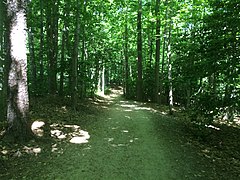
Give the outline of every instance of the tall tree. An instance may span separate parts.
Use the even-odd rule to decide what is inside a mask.
[[[43,86],[44,78],[44,57],[43,53],[44,49],[44,16],[43,18],[44,14],[44,5],[43,1],[45,0],[40,0],[40,33],[39,52],[38,57],[39,55],[40,70],[39,70],[40,72],[39,77],[40,75],[39,81],[40,79],[39,86],[40,87],[45,87]]]
[[[0,61],[2,61],[3,51],[3,47],[4,41],[3,43],[4,31],[4,4],[2,0],[0,3],[0,59],[1,57]]]
[[[137,99],[138,101],[142,101],[143,99],[143,72],[142,74],[143,69],[142,60],[143,62],[142,49],[142,0],[138,0],[138,6],[137,23],[137,73]]]
[[[68,62],[69,58],[71,52],[70,51],[69,38],[70,40],[69,33],[69,29],[70,29],[69,25],[69,21],[68,16],[70,13],[70,4],[65,2],[64,4],[63,11],[62,19],[63,23],[63,28],[61,32],[62,33],[62,37],[61,42],[62,40],[61,47],[61,55],[60,68],[60,72],[59,89],[59,94],[61,97],[64,93],[64,86],[66,79],[65,74],[67,70],[70,70],[67,67]]]
[[[128,32],[128,7],[126,7],[125,20],[125,24],[124,41],[124,50],[125,66],[125,78],[124,82],[125,90],[124,88],[125,97],[128,98],[129,98],[129,85],[130,87],[129,82],[129,60],[128,43],[129,43],[128,40],[129,33]]]
[[[81,50],[82,54],[81,59],[81,63],[79,63],[79,67],[81,71],[80,74],[81,78],[79,83],[81,84],[80,87],[80,95],[81,99],[86,97],[86,84],[88,84],[84,81],[86,81],[86,75],[87,77],[86,70],[86,61],[85,63],[86,57],[86,30],[85,26],[86,26],[87,19],[86,14],[87,16],[87,0],[84,0],[83,3],[82,22],[82,27],[81,31],[82,37],[82,45]]]
[[[28,20],[29,20],[27,25],[28,27],[28,44],[30,55],[31,72],[31,90],[32,92],[36,92],[37,88],[37,74],[36,63],[35,52],[34,35],[33,28],[31,26],[32,22],[32,18],[30,18],[32,14],[32,8],[29,4],[27,8],[28,14]],[[26,1],[29,2],[29,0]]]
[[[26,29],[27,29],[26,22],[26,0],[7,0],[8,10],[8,15],[10,26],[9,32],[10,64],[10,68],[8,78],[8,106],[7,113],[8,129],[7,133],[12,136],[16,140],[25,140],[29,138],[32,134],[29,119],[29,103],[27,81],[27,53],[26,42],[27,38]]]
[[[75,38],[73,53],[71,64],[71,92],[72,106],[74,110],[76,109],[77,101],[78,95],[77,97],[78,89],[78,84],[77,86],[78,78],[77,80],[78,72],[78,62],[79,46],[79,42],[80,24],[80,5],[79,0],[77,0],[76,13],[76,26],[74,40]]]
[[[173,91],[172,74],[172,58],[171,60],[172,56],[171,44],[172,26],[172,22],[170,19],[169,26],[168,38],[167,47],[167,54],[168,70],[168,75],[169,91],[168,95],[169,97],[169,114],[172,114],[173,112]]]
[[[63,96],[64,90],[64,75],[66,67],[65,58],[65,49],[66,37],[65,28],[66,28],[65,26],[62,32],[62,37],[61,50],[61,54],[60,69],[60,73],[59,88],[59,95],[62,96]]]
[[[59,7],[59,0],[50,0],[46,2],[46,12],[47,20],[46,24],[47,34],[48,54],[49,65],[48,72],[49,90],[50,94],[55,94],[57,90],[57,69],[58,49],[58,29],[59,11],[58,13]]]
[[[160,104],[163,103],[163,91],[164,79],[164,75],[165,59],[166,48],[167,32],[167,27],[168,23],[166,22],[168,19],[168,8],[169,10],[168,4],[168,0],[164,0],[166,1],[164,3],[166,7],[165,12],[165,25],[163,27],[164,31],[163,29],[163,38],[162,42],[163,40],[162,47],[162,58],[161,65],[160,76],[159,93],[160,93],[159,102]]]
[[[161,26],[160,21],[160,12],[159,14],[160,10],[159,11],[160,7],[160,0],[156,0],[155,12],[156,18],[156,52],[155,57],[156,55],[155,61],[156,59],[155,66],[155,89],[154,93],[156,95],[154,95],[156,103],[157,102],[159,102],[159,72],[160,68],[159,70],[160,56],[160,26]]]
[[[0,119],[2,119],[4,118],[4,114],[5,100],[3,88],[4,82],[4,50],[5,49],[4,46],[4,15],[5,17],[4,8],[4,4],[2,0],[0,3]]]

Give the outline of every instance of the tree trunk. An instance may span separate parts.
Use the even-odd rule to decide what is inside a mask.
[[[225,92],[223,104],[225,108],[225,113],[223,119],[224,120],[226,120],[232,122],[234,118],[234,114],[232,105],[230,104],[232,103],[231,100],[231,94],[233,93],[233,89],[234,89],[232,85],[228,85],[230,84],[229,81],[225,87]]]
[[[30,79],[31,80],[29,84],[30,84],[30,89],[33,94],[36,94],[37,86],[37,73],[35,57],[35,51],[34,38],[34,34],[32,26],[31,28],[32,22],[30,18],[29,19],[28,23],[27,21],[27,26],[28,42],[28,46],[30,58],[30,70],[31,74]],[[32,7],[29,5],[27,7],[28,16],[30,17],[32,14]],[[30,1],[30,0],[25,1],[29,4]]]
[[[3,21],[2,22],[3,33],[1,51],[1,55],[2,67],[6,67],[2,69],[2,93],[1,101],[2,100],[3,107],[1,107],[2,112],[3,112],[0,116],[2,116],[3,119],[6,119],[7,115],[7,98],[8,80],[8,76],[10,60],[10,41],[9,43],[10,37],[9,39],[10,32],[9,34],[10,28],[9,19],[7,16],[7,0],[3,0],[2,3],[2,12],[1,16]]]
[[[97,92],[100,93],[101,93],[101,71],[98,67],[98,71],[96,71],[96,75],[98,73],[97,79],[98,78],[97,88]]]
[[[153,52],[153,37],[154,27],[152,22],[149,22],[150,24],[148,28],[149,29],[148,36],[148,41],[149,55],[149,69],[152,69]]]
[[[79,0],[77,0],[77,8],[76,21],[75,38],[73,53],[71,64],[71,95],[72,107],[75,111],[76,110],[77,102],[77,95],[78,89],[77,85],[78,79],[77,81],[78,69],[78,63],[79,45],[80,21],[79,23],[80,13],[79,9],[80,5]]]
[[[160,24],[161,26],[160,21],[160,16],[159,12],[160,6],[160,0],[156,0],[155,14],[156,16],[156,54],[155,71],[155,89],[154,93],[155,101],[158,102],[159,102],[159,69],[160,65],[159,67],[160,59]]]
[[[4,111],[4,107],[6,106],[5,101],[4,93],[3,89],[4,81],[4,40],[4,22],[4,5],[2,0],[0,3],[0,119],[4,119],[5,114]]]
[[[85,30],[86,18],[87,4],[87,0],[84,0],[83,3],[82,24],[82,28],[81,32],[82,36],[82,46],[81,50],[82,54],[81,62],[83,63],[79,64],[79,65],[82,70],[80,73],[81,78],[80,81],[80,98],[82,99],[86,97],[86,75],[87,77],[86,72],[85,58],[86,46],[86,35]]]
[[[26,140],[32,135],[28,112],[29,112],[29,103],[27,81],[27,49],[26,47],[27,35],[25,30],[27,29],[26,24],[26,14],[25,10],[26,6],[26,1],[22,0],[14,0],[12,1],[8,0],[8,12],[10,23],[9,41],[10,43],[10,68],[8,78],[8,100],[7,113],[8,129],[7,133],[15,140],[21,141]]]
[[[137,25],[137,53],[138,57],[137,68],[138,73],[137,76],[137,100],[139,101],[143,101],[143,86],[142,63],[142,19],[142,0],[138,0],[138,8]]]
[[[40,71],[40,76],[39,81],[40,79],[39,86],[40,87],[45,87],[43,86],[44,82],[44,62],[43,57],[44,41],[44,28],[43,30],[44,26],[43,11],[43,0],[40,0],[40,42],[39,53],[38,57],[39,55]]]
[[[172,23],[170,20],[169,27],[168,42],[167,48],[167,52],[168,68],[168,75],[169,91],[169,114],[172,115],[173,113],[173,91],[172,76],[172,69],[171,54],[172,56],[171,49],[171,33],[172,27]]]
[[[4,35],[4,20],[5,22],[4,17],[4,5],[2,0],[0,3],[0,61],[3,61],[3,53],[4,47],[3,49],[4,43],[3,39]]]
[[[165,58],[166,43],[167,37],[167,27],[168,23],[166,22],[165,24],[163,36],[162,52],[162,59],[161,66],[160,77],[159,92],[160,92],[159,103],[162,104],[163,95],[164,75]],[[168,0],[165,0],[165,4],[167,7],[165,14],[165,21],[169,20],[168,19]]]
[[[129,98],[129,92],[130,94],[129,89],[129,63],[128,48],[128,19],[126,14],[125,21],[125,28],[124,43],[124,51],[125,67],[125,91],[124,89],[125,93],[125,97],[128,98]]]
[[[57,86],[57,76],[56,78],[57,72],[57,67],[58,47],[58,2],[60,1],[56,0],[51,0],[47,2],[47,22],[46,27],[47,31],[48,53],[49,67],[48,71],[49,89],[49,93],[53,95],[56,94]]]
[[[64,79],[65,65],[66,67],[65,62],[65,30],[63,30],[62,33],[62,43],[61,52],[61,56],[60,71],[60,75],[59,90],[59,95],[62,96],[63,96],[64,92]]]
[[[162,60],[161,65],[160,78],[159,91],[160,95],[158,96],[160,96],[159,99],[159,104],[162,104],[163,95],[164,75],[165,59],[166,42],[167,31],[167,27],[165,27],[164,31],[164,35],[162,49]]]
[[[155,12],[157,20],[156,23],[156,54],[155,71],[155,90],[154,95],[155,93],[155,98],[156,102],[159,102],[159,71],[160,55],[160,24],[161,26],[160,21],[160,17],[158,16],[160,16],[159,12],[160,4],[160,0],[156,0],[156,7]]]
[[[191,83],[190,79],[188,79],[186,85],[187,85],[186,90],[186,97],[187,95],[186,100],[186,108],[189,109],[191,101]]]
[[[32,92],[34,92],[35,93],[37,89],[37,72],[35,58],[35,54],[34,39],[33,33],[31,28],[28,28],[28,41],[30,54],[31,70],[31,74],[32,78],[31,76],[32,88]]]
[[[102,77],[102,89],[101,87],[102,91],[103,96],[105,93],[105,67],[103,64]]]
[[[65,42],[65,48],[66,50],[65,55],[66,61],[65,59],[66,70],[69,75],[67,79],[68,81],[68,85],[67,87],[69,92],[71,92],[71,65],[72,49],[70,43],[70,38],[69,33],[70,35],[69,31],[70,27],[69,23],[68,16],[70,13],[70,5],[69,3],[65,3],[64,8],[64,24],[65,30],[64,28]]]
[[[67,69],[69,72],[70,68],[67,68],[69,60],[70,59],[66,57],[70,57],[71,51],[70,53],[69,36],[69,27],[68,16],[70,12],[69,3],[65,3],[64,6],[64,12],[63,18],[64,28],[62,31],[62,38],[61,55],[60,72],[59,92],[59,94],[61,97],[64,93],[64,86],[65,78],[64,74],[66,71]],[[70,75],[68,79],[69,81],[69,85],[71,86],[71,77]],[[70,62],[69,64],[71,64]],[[71,89],[71,87],[69,88]]]

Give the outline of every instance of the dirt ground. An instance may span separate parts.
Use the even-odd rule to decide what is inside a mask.
[[[52,106],[44,109],[35,109],[32,116],[40,125],[34,129],[36,134],[46,133],[43,137],[31,142],[27,145],[16,146],[15,148],[9,149],[5,146],[1,148],[2,155],[0,175],[0,179],[61,179],[65,180],[82,179],[91,180],[112,179],[127,180],[125,179],[148,180],[217,179],[240,179],[239,169],[237,165],[239,161],[233,166],[229,168],[229,163],[225,164],[215,156],[211,154],[212,149],[204,145],[200,145],[194,142],[190,136],[182,119],[174,116],[168,116],[164,110],[152,107],[148,104],[124,100],[118,91],[114,91],[114,93],[105,99],[100,99],[93,101],[89,107],[83,106],[79,107],[79,113],[69,114],[67,106],[57,105],[53,113]],[[43,121],[46,127],[40,126]],[[44,138],[48,134],[52,137]]]

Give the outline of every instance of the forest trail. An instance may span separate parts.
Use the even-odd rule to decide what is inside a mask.
[[[201,157],[197,153],[187,142],[182,142],[183,139],[178,132],[179,127],[175,127],[174,120],[163,116],[157,111],[138,102],[124,100],[118,93],[117,96],[110,98],[104,107],[107,113],[102,117],[100,116],[98,121],[90,125],[89,133],[91,137],[88,144],[80,145],[70,145],[67,151],[63,155],[58,158],[59,165],[55,162],[52,166],[53,171],[43,174],[43,177],[47,179],[72,179],[90,179],[94,180],[101,179],[116,179],[123,180],[130,179],[144,180],[142,179],[154,180],[158,179],[163,180],[178,179],[214,179],[205,173],[210,169],[202,161]],[[216,173],[210,172],[213,176]]]
[[[83,128],[90,134],[89,142],[85,144],[79,144],[63,143],[59,145],[60,153],[45,155],[40,155],[36,157],[30,157],[27,163],[22,164],[19,160],[15,162],[19,164],[12,169],[7,176],[3,176],[12,179],[47,179],[80,180],[84,179],[89,180],[102,180],[109,179],[130,180],[134,179],[141,180],[168,180],[175,179],[179,180],[184,179],[217,179],[215,169],[210,160],[201,156],[199,150],[189,143],[183,132],[183,127],[180,122],[173,117],[164,115],[164,113],[154,109],[143,103],[124,100],[120,95],[118,90],[113,95],[101,104],[104,109],[104,113],[99,115],[96,121],[90,123]]]

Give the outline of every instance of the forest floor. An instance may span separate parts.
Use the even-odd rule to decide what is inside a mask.
[[[167,115],[167,108],[148,103],[141,103],[133,101],[127,101],[121,95],[119,90],[113,90],[114,93],[104,98],[99,98],[80,103],[76,111],[71,111],[69,107],[71,103],[63,102],[57,98],[51,98],[51,102],[45,98],[39,98],[32,100],[32,108],[31,115],[32,119],[35,123],[33,129],[39,138],[24,145],[7,144],[6,142],[1,142],[0,146],[1,150],[0,167],[0,179],[61,179],[65,180],[82,179],[91,179],[95,180],[102,179],[135,179],[160,180],[205,179],[224,179],[229,180],[240,179],[240,157],[239,150],[240,144],[238,140],[240,136],[239,128],[222,125],[218,127],[202,129],[202,134],[193,126],[182,113],[175,111],[173,116]]]

